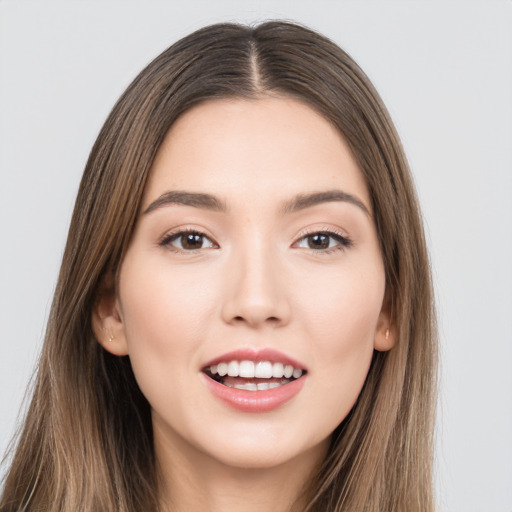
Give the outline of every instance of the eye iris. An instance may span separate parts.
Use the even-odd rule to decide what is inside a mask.
[[[308,236],[308,247],[312,249],[325,249],[329,248],[329,238],[330,238],[327,234],[320,233]]]
[[[202,247],[203,243],[203,236],[199,234],[195,233],[190,233],[185,235],[182,235],[181,239],[182,247],[185,249],[197,249]]]

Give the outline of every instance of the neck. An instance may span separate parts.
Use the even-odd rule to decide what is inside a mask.
[[[206,510],[210,512],[224,512],[228,510],[242,510],[246,512],[269,510],[276,512],[299,512],[304,510],[306,497],[304,493],[311,481],[312,476],[320,465],[326,454],[328,441],[293,459],[273,467],[255,468],[242,468],[230,466],[208,456],[184,442],[172,443],[161,442],[156,435],[155,440],[155,449],[160,479],[161,512],[202,512]]]

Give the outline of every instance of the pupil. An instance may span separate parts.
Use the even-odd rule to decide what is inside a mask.
[[[182,246],[187,249],[193,249],[200,248],[202,245],[202,235],[196,234],[189,234],[185,236],[184,236],[182,240]]]
[[[308,238],[308,244],[309,248],[314,249],[327,249],[329,246],[329,236],[325,234],[316,234],[309,237]]]

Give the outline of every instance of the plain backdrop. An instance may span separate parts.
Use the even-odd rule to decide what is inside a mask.
[[[0,0],[0,453],[5,450],[16,425],[18,412],[40,347],[76,191],[89,150],[113,103],[142,67],[173,42],[200,26],[224,20],[254,22],[274,18],[297,20],[328,35],[353,56],[372,79],[388,107],[400,133],[412,167],[423,208],[432,259],[439,310],[442,360],[436,459],[439,510],[458,512],[512,512],[512,2],[504,0],[460,1],[227,1],[47,1]]]

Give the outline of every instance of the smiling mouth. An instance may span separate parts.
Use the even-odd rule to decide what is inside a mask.
[[[298,368],[291,365],[279,362],[259,361],[255,362],[247,360],[231,360],[206,367],[202,370],[207,376],[219,383],[232,388],[249,391],[264,391],[280,387],[300,378],[307,373],[304,369]]]

